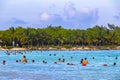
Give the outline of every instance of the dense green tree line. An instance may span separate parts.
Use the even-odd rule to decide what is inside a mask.
[[[120,27],[112,24],[108,24],[108,27],[100,26],[97,25],[92,28],[89,28],[85,30],[75,29],[65,29],[60,26],[51,26],[51,25],[46,28],[33,28],[27,27],[29,28],[24,28],[20,26],[16,27],[18,28],[10,27],[9,29],[5,30],[1,30],[0,33],[0,38],[3,42],[2,45],[5,46],[12,46],[13,41],[15,42],[15,46],[26,47],[38,46],[36,47],[45,46],[63,46],[67,45],[76,46],[98,46],[115,45],[120,45]]]

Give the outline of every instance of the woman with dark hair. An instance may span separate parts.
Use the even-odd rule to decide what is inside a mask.
[[[27,60],[26,56],[23,56],[22,61],[23,63],[27,63]]]

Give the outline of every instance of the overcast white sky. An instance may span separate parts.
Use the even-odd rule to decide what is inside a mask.
[[[28,27],[28,26],[36,28],[40,28],[45,27],[48,25],[60,25],[65,28],[85,29],[91,27],[92,27],[97,24],[100,25],[105,25],[105,26],[109,23],[117,25],[120,25],[120,0],[0,0],[0,29],[4,30],[12,26],[16,27],[19,26]]]

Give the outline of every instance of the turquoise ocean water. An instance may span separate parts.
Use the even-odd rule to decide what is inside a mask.
[[[78,51],[80,50],[75,51],[71,51],[67,50],[69,51],[18,51],[9,51],[10,53],[10,55],[7,54],[6,55],[7,51],[0,51],[0,60],[1,64],[0,65],[0,80],[120,80],[120,50],[105,50],[87,51]],[[21,60],[24,54],[27,58],[28,59],[28,63],[24,64],[20,62],[17,63],[16,60]],[[89,62],[90,63],[86,66],[81,66],[80,61],[83,58],[83,59],[86,58]],[[58,62],[58,58],[65,59],[65,62]],[[3,65],[1,61],[6,60],[6,65]],[[67,65],[68,61],[70,63],[76,64],[74,65]],[[45,64],[44,65],[43,60],[47,62],[47,64]],[[109,66],[103,66],[103,64],[107,64]],[[33,58],[35,61],[35,63],[32,63]],[[116,64],[116,66],[113,66],[114,61]],[[54,62],[57,62],[57,64],[54,64]],[[94,56],[94,60],[93,58]],[[116,58],[117,56],[117,60]]]

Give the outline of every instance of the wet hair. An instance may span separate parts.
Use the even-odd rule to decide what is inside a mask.
[[[34,61],[36,60],[32,60],[32,63],[36,62]]]
[[[87,58],[83,58],[86,60],[87,60]]]
[[[18,60],[15,61],[18,62]]]
[[[61,58],[57,59],[60,60],[61,60]]]
[[[22,56],[25,58],[26,58],[26,56]]]
[[[44,59],[43,62],[44,63],[45,63]]]
[[[114,62],[113,64],[115,67],[116,63],[116,62]]]

